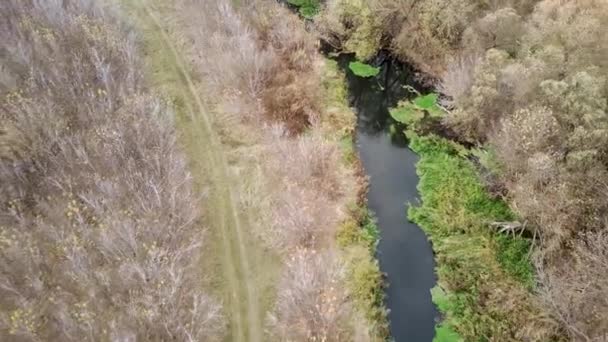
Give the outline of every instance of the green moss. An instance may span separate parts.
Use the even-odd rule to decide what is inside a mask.
[[[422,201],[420,206],[408,208],[408,217],[420,226],[430,237],[436,255],[439,286],[432,290],[433,300],[444,316],[444,320],[437,328],[436,341],[461,341],[510,340],[521,327],[521,322],[538,320],[538,310],[531,301],[529,290],[533,285],[533,268],[528,256],[529,242],[523,238],[500,235],[488,226],[491,222],[515,220],[514,215],[504,202],[489,195],[478,177],[476,167],[466,158],[471,152],[458,144],[433,135],[423,136],[408,132],[411,148],[421,156],[416,168],[421,180],[418,186]],[[510,307],[500,303],[511,303]]]

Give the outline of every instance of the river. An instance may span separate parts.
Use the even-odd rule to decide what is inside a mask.
[[[389,108],[395,106],[398,101],[409,95],[403,85],[415,85],[412,72],[408,68],[392,59],[383,51],[377,56],[374,64],[382,67],[378,76],[370,78],[362,78],[354,75],[348,68],[348,63],[354,59],[352,55],[343,55],[338,58],[339,64],[347,74],[350,103],[357,113],[356,145],[365,170],[370,179],[370,186],[368,194],[368,206],[376,215],[381,237],[377,251],[377,255],[381,270],[385,273],[388,284],[386,292],[386,305],[389,309],[390,331],[395,342],[432,342],[434,335],[434,326],[439,315],[431,300],[430,290],[436,283],[433,254],[430,243],[421,229],[407,220],[406,207],[409,203],[415,204],[418,199],[417,185],[418,179],[415,168],[418,156],[409,149],[403,133],[399,132],[391,134],[391,127],[394,123],[389,114]]]

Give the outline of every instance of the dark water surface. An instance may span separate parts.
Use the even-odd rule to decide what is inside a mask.
[[[431,246],[422,230],[416,225],[408,221],[405,208],[408,203],[416,204],[418,200],[417,184],[418,180],[415,170],[417,155],[409,149],[402,133],[390,134],[390,126],[394,124],[387,109],[395,106],[398,100],[408,96],[408,92],[402,86],[406,84],[414,85],[411,72],[381,53],[373,64],[383,67],[378,77],[365,79],[353,75],[348,68],[348,62],[352,60],[352,56],[343,56],[339,58],[340,65],[346,71],[351,104],[357,112],[358,119],[356,140],[359,153],[365,170],[370,179],[370,187],[368,195],[368,205],[377,217],[381,238],[378,248],[378,257],[381,269],[387,276],[388,283],[386,304],[390,311],[389,317],[391,334],[396,342],[431,342],[434,336],[435,320],[438,314],[431,300],[430,289],[435,285],[434,262]]]

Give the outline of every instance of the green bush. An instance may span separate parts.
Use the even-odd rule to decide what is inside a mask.
[[[381,47],[382,33],[382,28],[381,19],[376,12],[373,1],[361,0],[328,0],[324,9],[315,19],[316,26],[323,39],[344,51],[355,53],[359,60],[368,60],[374,56]]]
[[[288,3],[298,7],[300,14],[304,17],[309,19],[314,17],[318,13],[320,9],[320,4],[319,0],[287,0]]]
[[[384,306],[384,283],[378,262],[374,257],[379,236],[379,231],[372,214],[364,208],[354,208],[351,213],[351,218],[346,220],[341,226],[337,234],[338,245],[344,250],[347,268],[347,275],[346,285],[353,298],[357,310],[362,313],[371,325],[370,330],[373,336],[378,339],[383,340],[388,337],[388,327],[387,312]]]

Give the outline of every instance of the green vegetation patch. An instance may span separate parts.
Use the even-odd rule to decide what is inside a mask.
[[[454,331],[449,327],[441,325],[437,325],[435,331],[435,336],[433,340],[433,342],[461,342],[463,341],[461,337]]]
[[[443,117],[445,111],[443,109],[438,103],[438,95],[435,93],[431,93],[426,95],[420,95],[411,100],[400,101],[397,107],[390,110],[391,117],[399,122],[408,125],[408,127],[415,128],[423,121],[427,115],[431,119],[437,119]]]
[[[371,335],[376,340],[386,340],[389,336],[387,312],[384,306],[384,284],[378,262],[374,257],[379,237],[379,231],[373,216],[367,209],[357,207],[351,210],[351,218],[344,221],[337,233],[337,241],[345,256],[347,268],[347,281],[346,285],[352,297],[358,311],[362,313],[370,324]]]
[[[321,118],[322,124],[331,135],[339,137],[342,141],[341,144],[347,151],[344,156],[352,162],[356,161],[356,154],[352,145],[352,135],[356,121],[356,116],[348,104],[348,92],[345,79],[345,74],[339,67],[337,61],[330,59],[325,59],[322,81],[325,109],[325,113]]]
[[[304,18],[311,19],[319,13],[320,9],[320,0],[287,0],[288,3],[297,7],[298,7],[300,13]]]
[[[349,63],[349,69],[357,76],[366,78],[373,77],[377,76],[380,72],[380,68],[374,67],[368,64],[363,63],[358,61],[354,61]]]
[[[529,290],[533,284],[533,268],[528,256],[529,242],[523,238],[497,234],[489,225],[493,222],[514,220],[514,215],[503,201],[490,196],[479,179],[476,168],[466,157],[470,152],[460,145],[434,135],[420,136],[411,131],[407,133],[411,148],[421,156],[416,168],[420,178],[419,189],[422,201],[421,205],[409,208],[407,216],[424,230],[431,239],[436,256],[439,284],[431,291],[433,300],[444,316],[443,322],[436,327],[436,342],[461,341],[513,340],[525,323],[539,319],[539,308],[534,306]]]

